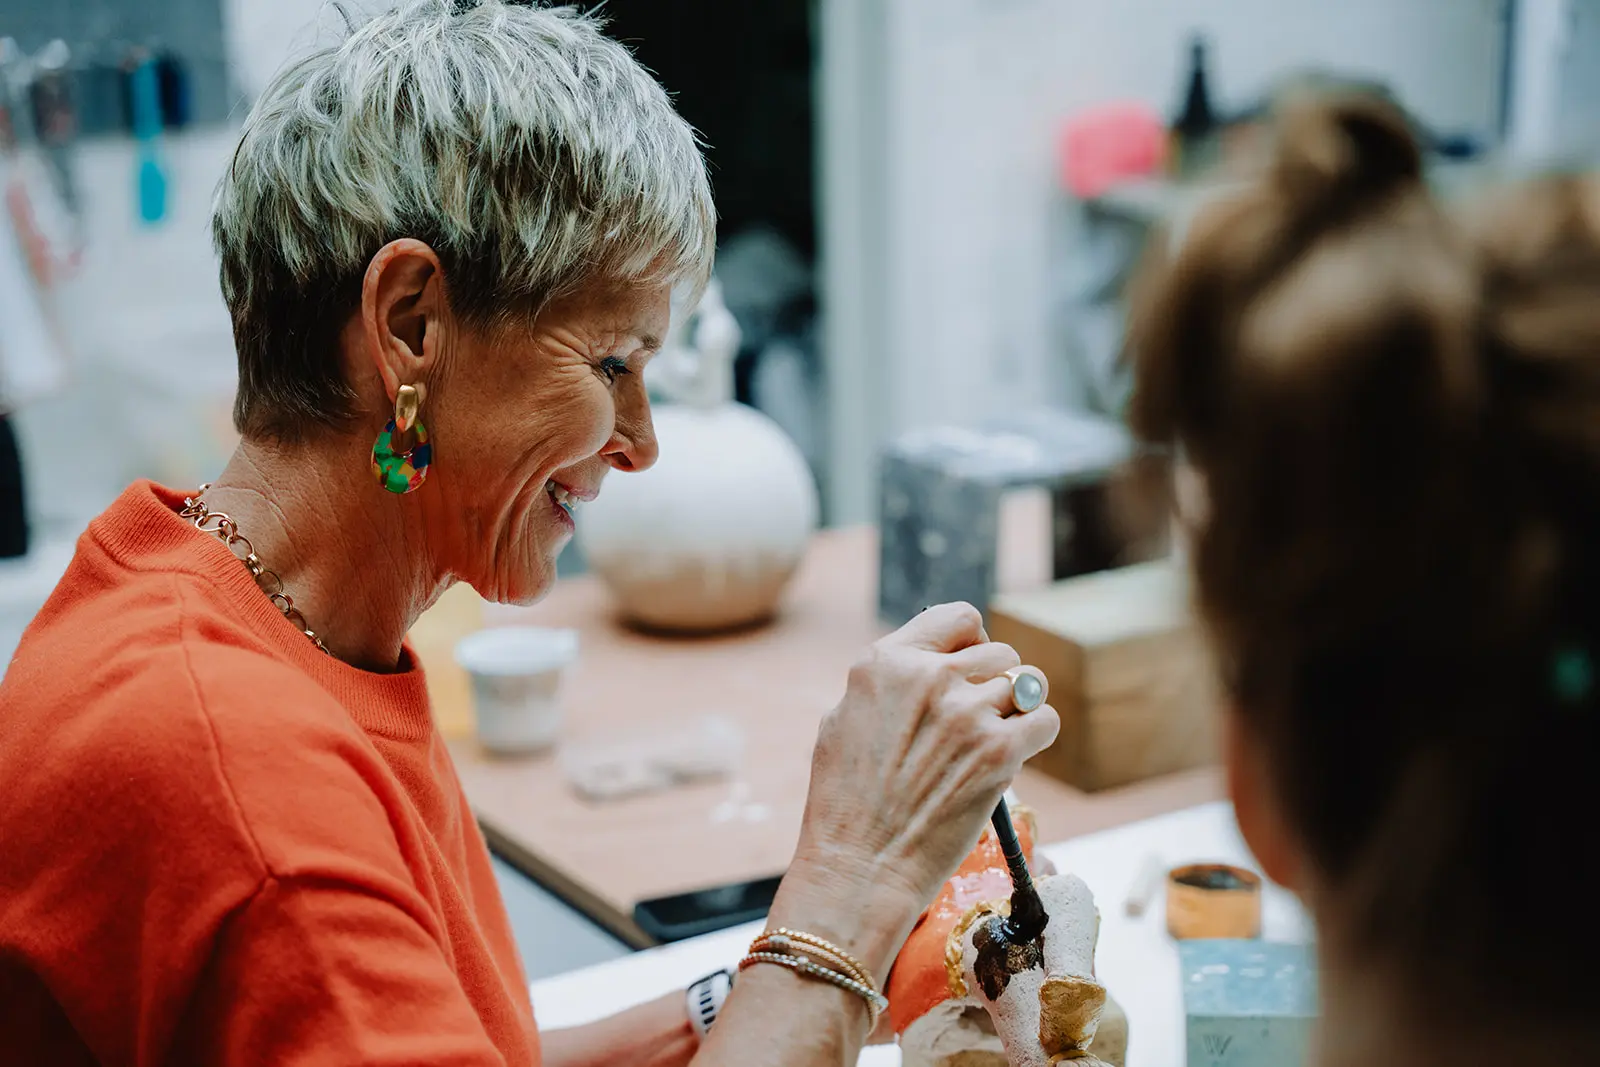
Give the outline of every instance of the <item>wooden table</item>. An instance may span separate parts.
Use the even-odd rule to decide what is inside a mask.
[[[1128,1013],[1130,1034],[1127,1067],[1180,1067],[1185,1061],[1185,1026],[1178,949],[1165,930],[1164,899],[1159,889],[1142,916],[1128,916],[1122,904],[1148,857],[1157,856],[1169,866],[1196,861],[1217,861],[1258,868],[1237,832],[1229,804],[1211,803],[1043,848],[1057,866],[1083,878],[1095,896],[1101,919],[1095,958],[1095,974]],[[685,987],[711,970],[734,965],[762,924],[756,923],[618,959],[533,983],[531,989],[539,1026],[546,1030],[581,1024]],[[1305,943],[1314,939],[1309,917],[1289,893],[1269,883],[1264,888],[1262,934],[1266,940]],[[869,1048],[860,1056],[859,1067],[900,1067],[900,1051],[892,1045]]]
[[[652,944],[631,918],[637,901],[776,874],[784,871],[796,842],[808,785],[810,753],[821,716],[840,699],[848,667],[864,647],[887,630],[875,618],[875,536],[869,528],[820,532],[790,588],[780,618],[767,627],[715,638],[666,638],[637,634],[616,624],[604,586],[593,576],[566,580],[534,609],[492,609],[490,621],[577,627],[582,652],[566,683],[564,741],[622,738],[673,727],[705,713],[727,716],[746,733],[743,769],[738,781],[699,785],[608,803],[585,802],[570,788],[555,757],[502,759],[486,756],[464,732],[470,717],[470,691],[449,653],[455,639],[482,622],[484,614],[469,592],[444,600],[418,626],[412,640],[427,668],[437,715],[450,741],[460,778],[493,850],[636,948]],[[1219,775],[1205,769],[1090,796],[1032,770],[1024,770],[1016,790],[1037,815],[1043,840],[1062,840],[1220,797]],[[736,792],[748,817],[718,822],[714,816]]]

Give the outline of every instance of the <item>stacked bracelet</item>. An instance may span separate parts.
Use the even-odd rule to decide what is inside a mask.
[[[753,942],[749,952],[740,963],[740,971],[759,963],[770,963],[785,967],[805,976],[825,981],[860,997],[868,1005],[869,1031],[875,1029],[880,1015],[888,1006],[887,1000],[877,989],[869,972],[856,958],[826,940],[806,933],[781,928],[761,935]]]
[[[801,955],[834,969],[870,988],[875,988],[871,975],[857,959],[831,943],[813,935],[781,927],[761,935],[752,945],[751,952],[771,952],[786,955]]]

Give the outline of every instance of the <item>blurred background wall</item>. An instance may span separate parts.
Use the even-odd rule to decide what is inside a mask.
[[[159,226],[144,225],[131,208],[138,152],[122,138],[86,139],[77,157],[86,240],[78,269],[52,296],[66,344],[69,377],[64,388],[24,406],[16,413],[37,535],[46,540],[72,537],[132,479],[145,476],[174,485],[196,484],[219,472],[235,442],[228,418],[236,380],[230,321],[223,305],[209,238],[209,197],[233,147],[230,129],[196,128],[166,137],[161,149],[168,182],[168,214]]]
[[[931,422],[964,421],[1003,413],[1009,405],[1075,400],[1057,320],[1063,256],[1074,238],[1075,208],[1057,182],[1057,135],[1066,116],[1108,99],[1140,101],[1170,117],[1181,103],[1188,41],[1197,32],[1208,42],[1211,85],[1218,103],[1240,108],[1288,74],[1316,68],[1385,81],[1408,107],[1433,124],[1488,133],[1498,124],[1505,11],[1503,0],[955,0],[843,0],[824,4],[843,82],[853,77],[869,86],[834,98],[822,121],[829,194],[868,219],[835,219],[827,255],[836,270],[824,306],[847,317],[829,337],[832,396],[869,394],[877,403],[834,410],[833,514],[865,518],[872,510],[874,474],[870,460],[883,436]],[[866,100],[881,110],[868,118],[850,114]]]
[[[236,59],[246,53],[228,46],[249,39],[226,36],[228,17],[218,0],[0,0],[0,35],[14,38],[29,52],[54,39],[72,45],[79,117],[84,133],[99,133],[121,128],[125,102],[115,74],[126,58],[126,49],[136,45],[154,48],[182,65],[194,121],[210,123],[225,120],[237,98]],[[252,3],[244,6],[259,11],[266,22],[278,21],[270,5]],[[288,18],[300,15],[287,4],[276,6]]]
[[[1554,91],[1563,117],[1543,139],[1567,147],[1591,140],[1600,92],[1600,1],[1576,0],[946,0],[609,0],[603,11],[706,135],[723,221],[720,267],[747,330],[740,397],[769,410],[800,442],[823,485],[826,519],[840,524],[874,517],[877,455],[884,441],[914,426],[980,421],[1022,406],[1089,404],[1081,348],[1112,345],[1066,295],[1090,240],[1083,205],[1061,187],[1058,143],[1063,123],[1080,110],[1109,101],[1136,101],[1170,118],[1182,102],[1191,38],[1204,38],[1211,89],[1220,109],[1249,108],[1288,75],[1315,69],[1380,80],[1423,122],[1493,142],[1500,135],[1510,25],[1519,9],[1551,5],[1567,63]],[[81,73],[82,135],[74,146],[83,240],[79,266],[52,294],[72,367],[68,386],[17,413],[41,532],[68,538],[135,475],[192,485],[218,470],[232,442],[227,415],[233,384],[231,341],[206,228],[210,195],[247,104],[285,60],[384,0],[335,5],[319,0],[0,0],[0,31],[31,51],[56,36],[70,44]],[[156,49],[182,64],[185,102],[158,142],[168,190],[163,218],[140,219],[133,196],[142,148],[122,123],[115,70],[130,48]]]

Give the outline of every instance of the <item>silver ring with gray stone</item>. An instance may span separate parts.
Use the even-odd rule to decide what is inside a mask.
[[[1026,713],[1035,710],[1046,702],[1048,695],[1048,679],[1038,668],[1027,665],[1022,665],[1005,671],[1005,676],[1010,680],[1012,704],[1018,713]]]

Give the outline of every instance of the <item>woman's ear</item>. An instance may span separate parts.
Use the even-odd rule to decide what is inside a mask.
[[[1223,745],[1227,786],[1233,803],[1240,832],[1268,878],[1294,892],[1303,891],[1302,851],[1291,830],[1276,792],[1266,747],[1236,708],[1229,707],[1223,713]]]
[[[373,256],[363,280],[361,314],[363,346],[372,359],[391,401],[401,385],[418,383],[426,377],[437,357],[439,324],[443,313],[442,269],[437,255],[426,243],[408,238],[388,243]]]

